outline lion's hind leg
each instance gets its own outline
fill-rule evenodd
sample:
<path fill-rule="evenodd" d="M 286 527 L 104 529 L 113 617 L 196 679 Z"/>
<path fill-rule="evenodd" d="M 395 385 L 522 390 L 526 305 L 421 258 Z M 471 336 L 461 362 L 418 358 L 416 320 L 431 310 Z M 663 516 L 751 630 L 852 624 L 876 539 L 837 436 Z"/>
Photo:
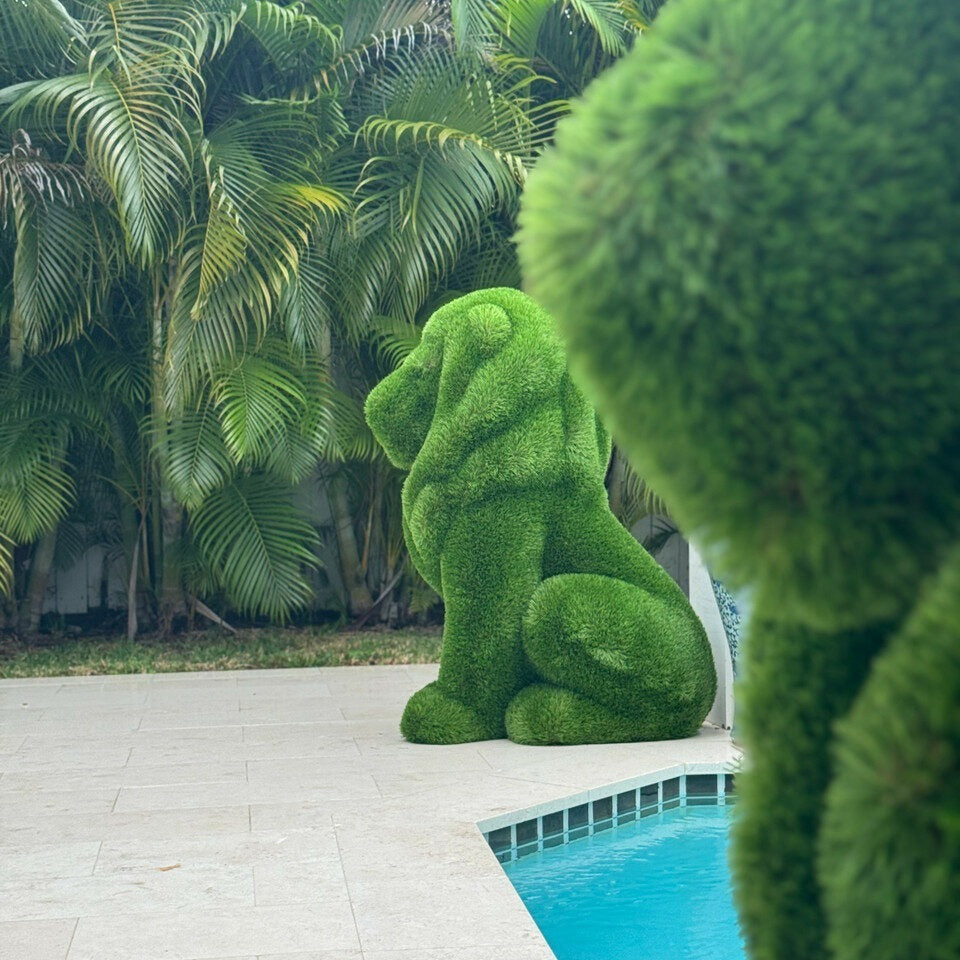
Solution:
<path fill-rule="evenodd" d="M 508 735 L 514 742 L 533 745 L 568 745 L 588 743 L 611 743 L 658 739 L 670 739 L 688 735 L 686 731 L 673 732 L 652 726 L 643 719 L 615 711 L 598 702 L 566 688 L 544 683 L 536 683 L 525 687 L 511 702 L 505 715 Z"/>
<path fill-rule="evenodd" d="M 625 581 L 594 574 L 561 574 L 544 580 L 532 597 L 523 622 L 524 653 L 542 681 L 520 692 L 508 708 L 507 729 L 511 739 L 529 743 L 580 743 L 680 738 L 696 733 L 714 698 L 716 680 L 709 645 L 693 612 Z"/>

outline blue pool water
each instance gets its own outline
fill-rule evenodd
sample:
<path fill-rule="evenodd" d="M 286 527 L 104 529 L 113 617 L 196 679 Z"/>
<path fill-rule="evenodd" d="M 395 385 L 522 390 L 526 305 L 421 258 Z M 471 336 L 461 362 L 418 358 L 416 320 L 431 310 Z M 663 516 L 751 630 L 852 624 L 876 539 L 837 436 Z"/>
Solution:
<path fill-rule="evenodd" d="M 745 955 L 732 901 L 730 877 L 726 857 L 731 806 L 698 806 L 671 810 L 503 864 L 504 868 L 557 957 L 566 960 L 743 960 Z"/>

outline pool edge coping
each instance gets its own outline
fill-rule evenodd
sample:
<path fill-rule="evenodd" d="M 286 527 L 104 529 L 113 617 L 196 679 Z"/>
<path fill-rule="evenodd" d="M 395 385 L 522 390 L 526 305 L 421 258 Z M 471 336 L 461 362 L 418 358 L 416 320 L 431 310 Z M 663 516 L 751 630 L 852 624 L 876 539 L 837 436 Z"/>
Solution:
<path fill-rule="evenodd" d="M 591 788 L 543 802 L 476 821 L 475 825 L 484 836 L 495 830 L 513 826 L 524 821 L 562 811 L 597 800 L 601 800 L 677 777 L 685 777 L 690 774 L 726 774 L 735 775 L 743 770 L 740 757 L 725 761 L 699 761 L 675 764 L 639 775 Z"/>

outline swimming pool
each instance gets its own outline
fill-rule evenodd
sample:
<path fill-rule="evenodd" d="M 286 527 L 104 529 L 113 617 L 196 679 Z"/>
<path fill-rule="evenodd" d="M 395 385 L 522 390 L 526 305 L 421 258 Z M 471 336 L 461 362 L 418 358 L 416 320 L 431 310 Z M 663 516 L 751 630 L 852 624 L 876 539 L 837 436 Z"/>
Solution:
<path fill-rule="evenodd" d="M 732 806 L 689 806 L 669 810 L 504 863 L 504 868 L 559 960 L 743 960 L 745 954 L 732 901 L 731 884 L 726 857 Z"/>

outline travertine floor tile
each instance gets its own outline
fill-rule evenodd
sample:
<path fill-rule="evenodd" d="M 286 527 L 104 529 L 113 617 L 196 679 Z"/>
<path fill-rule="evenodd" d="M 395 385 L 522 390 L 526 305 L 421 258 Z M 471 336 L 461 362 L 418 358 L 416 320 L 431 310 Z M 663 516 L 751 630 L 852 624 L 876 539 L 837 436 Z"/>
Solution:
<path fill-rule="evenodd" d="M 2 799 L 0 799 L 0 822 L 3 826 L 1 840 L 19 844 L 38 843 L 66 843 L 104 839 L 151 839 L 159 837 L 202 838 L 246 831 L 249 827 L 250 810 L 246 805 L 177 810 L 155 810 L 124 814 L 117 813 L 81 817 L 65 814 L 42 817 L 24 814 L 15 819 L 6 815 Z"/>
<path fill-rule="evenodd" d="M 20 891 L 17 881 L 62 877 L 82 877 L 92 875 L 101 847 L 101 841 L 90 841 L 74 843 L 34 844 L 18 846 L 5 844 L 0 832 L 0 887 L 13 882 L 13 895 L 19 895 Z M 0 903 L 0 912 L 4 907 Z"/>
<path fill-rule="evenodd" d="M 291 779 L 279 781 L 256 780 L 245 783 L 205 783 L 150 787 L 123 787 L 114 807 L 118 814 L 142 810 L 164 810 L 224 806 L 231 802 L 258 804 L 278 802 L 307 802 L 317 804 L 333 800 L 378 798 L 379 794 L 375 780 L 369 773 L 331 776 L 321 781 Z"/>
<path fill-rule="evenodd" d="M 502 945 L 542 942 L 542 938 L 506 876 L 501 874 L 490 879 L 466 878 L 460 879 L 446 878 L 439 884 L 430 879 L 406 879 L 402 886 L 394 881 L 350 881 L 350 893 L 363 951 L 398 949 L 422 950 L 432 948 Z"/>
<path fill-rule="evenodd" d="M 536 813 L 663 770 L 729 763 L 736 756 L 726 733 L 707 727 L 690 740 L 647 744 L 535 748 L 500 741 L 439 747 L 409 744 L 399 735 L 398 720 L 408 696 L 435 677 L 437 667 L 416 665 L 0 682 L 0 958 L 15 960 L 550 960 L 552 955 L 476 826 L 478 820 Z"/>
<path fill-rule="evenodd" d="M 319 904 L 305 904 L 194 912 L 180 912 L 149 917 L 117 916 L 80 919 L 67 960 L 205 960 L 244 955 L 243 951 L 255 950 L 255 956 L 270 953 L 307 953 L 311 951 L 360 949 L 350 903 L 338 900 Z"/>
<path fill-rule="evenodd" d="M 0 782 L 0 794 L 28 790 L 68 790 L 85 786 L 102 786 L 106 788 L 164 786 L 181 784 L 234 782 L 246 780 L 246 762 L 239 761 L 184 764 L 162 764 L 81 769 L 68 771 L 8 772 L 4 780 Z"/>
<path fill-rule="evenodd" d="M 77 922 L 76 918 L 50 921 L 0 922 L 0 958 L 14 960 L 65 960 Z"/>
<path fill-rule="evenodd" d="M 92 876 L 17 880 L 0 884 L 0 921 L 54 919 L 73 916 L 88 917 L 158 915 L 174 916 L 181 911 L 193 909 L 199 901 L 213 909 L 254 904 L 254 880 L 249 866 L 198 871 L 178 869 L 174 863 L 134 873 L 114 874 L 99 873 Z"/>
<path fill-rule="evenodd" d="M 257 833 L 240 833 L 225 836 L 188 839 L 176 838 L 103 841 L 96 863 L 96 873 L 117 873 L 151 871 L 178 862 L 182 870 L 210 870 L 218 868 L 246 866 L 251 869 L 270 863 L 285 867 L 326 862 L 339 866 L 340 854 L 336 836 L 329 818 L 326 823 L 317 825 L 316 829 L 291 832 Z"/>
<path fill-rule="evenodd" d="M 364 960 L 554 960 L 554 954 L 544 942 L 524 944 L 493 944 L 482 946 L 434 949 L 417 948 L 410 950 L 369 950 L 364 952 Z"/>

